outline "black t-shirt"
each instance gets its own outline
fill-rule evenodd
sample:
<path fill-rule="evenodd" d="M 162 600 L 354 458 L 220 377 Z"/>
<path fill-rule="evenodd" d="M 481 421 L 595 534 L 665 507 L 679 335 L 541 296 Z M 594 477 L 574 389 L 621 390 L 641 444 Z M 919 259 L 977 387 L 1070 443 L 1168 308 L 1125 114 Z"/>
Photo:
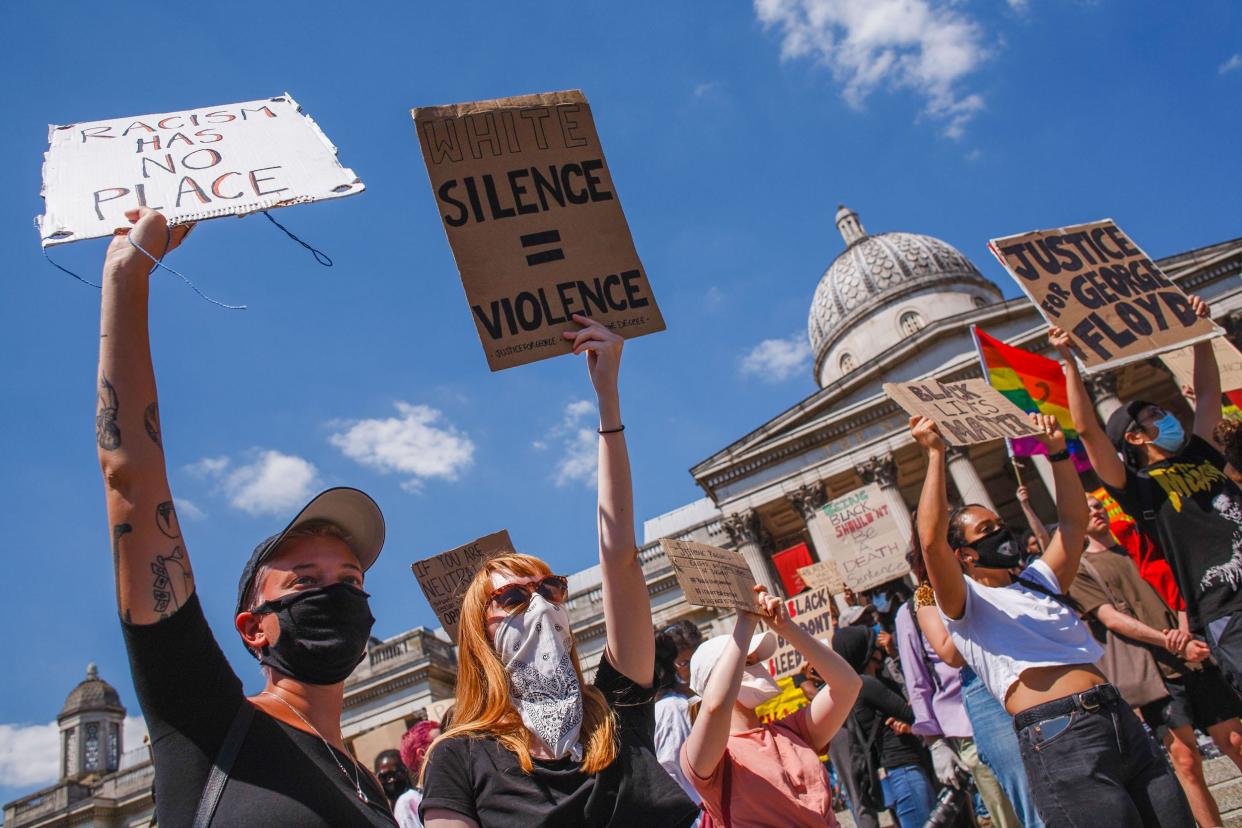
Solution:
<path fill-rule="evenodd" d="M 422 819 L 429 809 L 446 809 L 472 819 L 482 828 L 537 828 L 541 826 L 625 826 L 631 828 L 671 828 L 692 825 L 699 811 L 654 756 L 654 690 L 637 686 L 601 656 L 595 683 L 617 716 L 619 753 L 608 767 L 591 777 L 569 758 L 551 761 L 534 760 L 531 774 L 522 771 L 517 756 L 490 737 L 455 737 L 439 744 L 429 756 L 420 813 Z"/>
<path fill-rule="evenodd" d="M 1197 631 L 1216 619 L 1242 610 L 1242 490 L 1223 473 L 1224 459 L 1220 452 L 1197 435 L 1191 435 L 1184 449 L 1173 458 L 1146 466 L 1141 471 L 1127 467 L 1124 488 L 1105 487 L 1126 513 L 1135 519 L 1143 532 L 1156 539 L 1171 566 L 1177 585 L 1185 600 L 1191 627 Z"/>
<path fill-rule="evenodd" d="M 921 762 L 923 757 L 922 741 L 912 735 L 899 735 L 884 723 L 890 716 L 908 724 L 914 723 L 914 713 L 907 699 L 900 693 L 897 685 L 888 678 L 862 675 L 862 686 L 851 715 L 856 718 L 858 728 L 863 737 L 867 737 L 878 723 L 879 731 L 876 741 L 879 745 L 880 766 L 888 769 Z"/>
<path fill-rule="evenodd" d="M 240 682 L 213 637 L 195 593 L 174 615 L 150 625 L 122 624 L 135 686 L 151 739 L 155 765 L 156 814 L 161 828 L 190 827 L 214 760 L 241 704 L 248 704 Z M 290 726 L 256 708 L 248 733 L 236 758 L 213 819 L 213 826 L 323 826 L 395 826 L 381 787 L 348 755 L 328 748 L 318 736 Z M 355 769 L 370 804 L 363 804 L 355 793 L 353 779 Z M 334 753 L 351 777 L 347 780 L 331 757 Z"/>

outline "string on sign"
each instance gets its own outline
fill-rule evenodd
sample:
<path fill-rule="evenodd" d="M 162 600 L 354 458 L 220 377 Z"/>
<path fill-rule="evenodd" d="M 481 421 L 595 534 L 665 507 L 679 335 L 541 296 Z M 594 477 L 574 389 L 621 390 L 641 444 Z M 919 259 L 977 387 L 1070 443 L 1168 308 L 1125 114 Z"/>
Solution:
<path fill-rule="evenodd" d="M 127 234 L 126 238 L 131 246 L 145 255 L 154 263 L 152 271 L 161 268 L 177 276 L 199 296 L 206 301 L 223 308 L 231 310 L 245 310 L 247 305 L 231 305 L 212 298 L 204 293 L 194 285 L 192 281 L 179 271 L 163 263 L 163 255 L 158 259 L 133 240 L 132 234 Z M 171 227 L 167 228 L 168 238 L 165 249 L 166 253 L 171 244 L 172 234 Z"/>
<path fill-rule="evenodd" d="M 301 239 L 269 214 L 268 210 L 263 210 L 262 213 L 267 219 L 283 232 L 291 239 L 299 244 L 312 253 L 318 263 L 326 267 L 333 267 L 333 261 L 328 255 Z"/>

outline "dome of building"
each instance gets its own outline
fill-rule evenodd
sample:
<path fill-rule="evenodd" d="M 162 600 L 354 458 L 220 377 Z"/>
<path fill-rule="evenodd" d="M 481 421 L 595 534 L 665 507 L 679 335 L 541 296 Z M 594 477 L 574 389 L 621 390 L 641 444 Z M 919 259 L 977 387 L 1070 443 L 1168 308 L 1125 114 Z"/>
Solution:
<path fill-rule="evenodd" d="M 125 713 L 125 709 L 115 688 L 105 681 L 99 678 L 95 663 L 89 663 L 87 669 L 86 678 L 75 687 L 68 696 L 58 719 L 84 712 L 103 711 Z"/>
<path fill-rule="evenodd" d="M 808 332 L 815 359 L 815 373 L 821 387 L 838 379 L 934 321 L 1003 300 L 1000 288 L 984 277 L 964 255 L 947 243 L 929 236 L 903 232 L 868 234 L 854 211 L 841 205 L 835 219 L 847 247 L 829 266 L 818 284 L 809 314 Z"/>

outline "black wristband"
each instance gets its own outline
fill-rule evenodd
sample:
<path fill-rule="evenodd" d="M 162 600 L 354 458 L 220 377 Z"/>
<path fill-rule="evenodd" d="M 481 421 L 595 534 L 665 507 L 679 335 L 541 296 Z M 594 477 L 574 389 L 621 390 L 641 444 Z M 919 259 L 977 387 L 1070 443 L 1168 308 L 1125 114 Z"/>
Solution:
<path fill-rule="evenodd" d="M 620 427 L 613 429 L 597 429 L 598 433 L 601 435 L 624 432 L 625 428 L 624 423 Z"/>
<path fill-rule="evenodd" d="M 1054 463 L 1070 459 L 1071 454 L 1068 448 L 1056 453 L 1048 453 L 1048 460 Z"/>

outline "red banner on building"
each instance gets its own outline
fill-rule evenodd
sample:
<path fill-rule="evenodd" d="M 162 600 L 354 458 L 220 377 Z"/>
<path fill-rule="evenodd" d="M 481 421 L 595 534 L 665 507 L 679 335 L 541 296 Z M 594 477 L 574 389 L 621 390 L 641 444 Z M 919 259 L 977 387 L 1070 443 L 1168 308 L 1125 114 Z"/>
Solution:
<path fill-rule="evenodd" d="M 782 581 L 786 594 L 792 596 L 800 593 L 807 589 L 797 570 L 801 567 L 811 565 L 813 561 L 806 543 L 801 543 L 795 546 L 774 554 L 773 561 Z"/>

